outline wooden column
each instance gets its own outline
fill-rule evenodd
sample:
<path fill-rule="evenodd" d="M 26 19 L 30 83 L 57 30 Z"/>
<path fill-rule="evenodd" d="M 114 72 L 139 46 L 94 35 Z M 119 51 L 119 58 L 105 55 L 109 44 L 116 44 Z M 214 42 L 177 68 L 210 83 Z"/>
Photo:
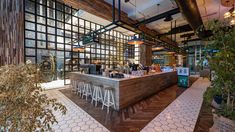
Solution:
<path fill-rule="evenodd" d="M 24 62 L 24 12 L 23 8 L 24 8 L 23 4 L 23 0 L 0 0 L 0 66 L 6 65 L 9 64 L 18 64 L 22 62 Z"/>
<path fill-rule="evenodd" d="M 144 65 L 150 66 L 152 63 L 152 46 L 151 45 L 147 45 L 143 44 L 141 45 L 140 46 L 140 63 Z"/>

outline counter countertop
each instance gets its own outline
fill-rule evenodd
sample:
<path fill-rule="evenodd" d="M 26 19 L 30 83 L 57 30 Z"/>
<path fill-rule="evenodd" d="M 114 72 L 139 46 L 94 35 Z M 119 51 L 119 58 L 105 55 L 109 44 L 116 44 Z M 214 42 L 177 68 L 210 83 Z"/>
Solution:
<path fill-rule="evenodd" d="M 87 74 L 76 72 L 72 72 L 70 73 L 80 74 L 92 77 L 95 77 L 107 79 L 114 81 L 123 81 L 133 79 L 142 78 L 152 76 L 162 74 L 169 73 L 171 72 L 158 72 L 149 74 L 142 76 L 134 76 L 130 75 L 130 78 L 114 78 L 106 77 L 101 75 Z M 173 72 L 177 72 L 175 71 L 170 71 Z"/>

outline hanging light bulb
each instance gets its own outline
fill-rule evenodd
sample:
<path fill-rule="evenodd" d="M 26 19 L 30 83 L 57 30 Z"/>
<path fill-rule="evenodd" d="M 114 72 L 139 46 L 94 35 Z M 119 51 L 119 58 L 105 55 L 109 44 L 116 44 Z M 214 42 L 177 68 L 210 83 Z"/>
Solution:
<path fill-rule="evenodd" d="M 230 25 L 235 25 L 235 18 L 234 18 L 230 21 Z"/>
<path fill-rule="evenodd" d="M 232 13 L 232 16 L 235 17 L 235 8 Z"/>
<path fill-rule="evenodd" d="M 231 14 L 230 12 L 226 12 L 224 15 L 224 18 L 228 18 L 232 15 Z"/>

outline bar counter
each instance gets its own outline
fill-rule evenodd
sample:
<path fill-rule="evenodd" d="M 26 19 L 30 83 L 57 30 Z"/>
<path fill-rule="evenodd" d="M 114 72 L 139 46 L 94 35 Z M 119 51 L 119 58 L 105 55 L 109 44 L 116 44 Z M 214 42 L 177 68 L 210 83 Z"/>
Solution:
<path fill-rule="evenodd" d="M 172 71 L 174 72 L 169 72 L 153 73 L 151 74 L 138 77 L 126 78 L 120 78 L 122 79 L 116 78 L 111 78 L 98 75 L 86 74 L 82 74 L 78 72 L 71 72 L 70 75 L 70 79 L 82 81 L 84 80 L 89 81 L 93 83 L 96 83 L 101 84 L 105 86 L 109 86 L 113 88 L 114 88 L 114 93 L 116 105 L 116 109 L 118 110 L 126 107 L 154 94 L 177 83 L 177 75 L 176 71 Z"/>

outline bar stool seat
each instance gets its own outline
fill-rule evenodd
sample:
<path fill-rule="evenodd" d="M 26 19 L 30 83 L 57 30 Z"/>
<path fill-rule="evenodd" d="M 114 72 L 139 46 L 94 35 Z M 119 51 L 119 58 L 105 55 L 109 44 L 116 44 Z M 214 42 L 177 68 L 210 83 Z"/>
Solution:
<path fill-rule="evenodd" d="M 109 113 L 109 107 L 111 106 L 115 107 L 113 108 L 116 109 L 114 97 L 113 93 L 114 89 L 115 88 L 109 87 L 105 87 L 104 90 L 105 88 L 105 92 L 103 102 L 102 109 L 103 109 L 105 105 L 107 108 L 107 113 Z"/>
<path fill-rule="evenodd" d="M 90 82 L 84 81 L 84 86 L 82 94 L 82 99 L 84 95 L 85 97 L 86 95 L 86 101 L 89 96 L 93 97 L 92 96 L 92 83 Z"/>

